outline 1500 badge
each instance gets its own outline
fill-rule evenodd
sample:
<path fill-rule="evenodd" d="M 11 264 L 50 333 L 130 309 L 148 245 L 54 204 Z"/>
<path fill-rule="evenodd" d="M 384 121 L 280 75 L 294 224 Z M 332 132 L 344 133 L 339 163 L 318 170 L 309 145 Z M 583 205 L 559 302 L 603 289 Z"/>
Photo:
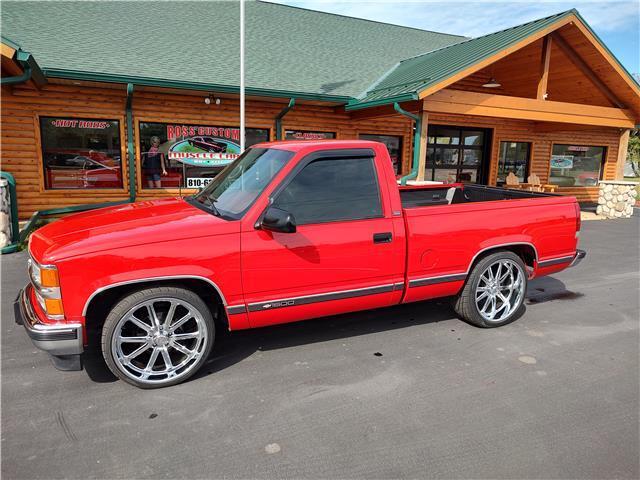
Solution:
<path fill-rule="evenodd" d="M 295 304 L 295 300 L 283 300 L 285 301 L 274 302 L 266 304 L 265 303 L 262 307 L 263 309 L 278 308 L 282 307 L 291 306 Z"/>

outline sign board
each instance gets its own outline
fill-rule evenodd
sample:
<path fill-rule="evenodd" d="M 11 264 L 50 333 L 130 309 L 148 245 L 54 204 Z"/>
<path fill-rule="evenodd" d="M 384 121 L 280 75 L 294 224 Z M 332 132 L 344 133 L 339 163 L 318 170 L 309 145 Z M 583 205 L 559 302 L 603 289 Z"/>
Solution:
<path fill-rule="evenodd" d="M 303 131 L 299 131 L 287 130 L 285 133 L 285 140 L 311 140 L 334 139 L 336 134 L 332 132 L 319 132 Z"/>
<path fill-rule="evenodd" d="M 570 155 L 552 155 L 550 165 L 551 163 L 551 168 L 558 169 L 569 169 L 573 168 L 573 162 L 574 156 Z"/>
<path fill-rule="evenodd" d="M 188 177 L 187 179 L 186 188 L 198 188 L 198 189 L 206 187 L 213 179 L 211 178 Z"/>
<path fill-rule="evenodd" d="M 167 154 L 168 158 L 187 165 L 204 167 L 219 166 L 224 166 L 230 163 L 238 157 L 240 152 L 239 138 L 240 132 L 238 128 L 189 125 L 180 125 L 168 124 L 166 128 L 167 141 L 170 145 Z"/>

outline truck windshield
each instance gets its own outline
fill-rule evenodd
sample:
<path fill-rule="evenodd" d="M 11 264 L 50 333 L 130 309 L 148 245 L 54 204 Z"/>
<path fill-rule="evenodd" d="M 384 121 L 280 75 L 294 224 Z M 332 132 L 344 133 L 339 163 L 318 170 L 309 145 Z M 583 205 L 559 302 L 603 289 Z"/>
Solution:
<path fill-rule="evenodd" d="M 258 148 L 250 148 L 228 166 L 201 191 L 192 197 L 192 202 L 216 215 L 229 219 L 240 219 L 273 178 L 292 157 L 294 153 L 285 150 Z"/>

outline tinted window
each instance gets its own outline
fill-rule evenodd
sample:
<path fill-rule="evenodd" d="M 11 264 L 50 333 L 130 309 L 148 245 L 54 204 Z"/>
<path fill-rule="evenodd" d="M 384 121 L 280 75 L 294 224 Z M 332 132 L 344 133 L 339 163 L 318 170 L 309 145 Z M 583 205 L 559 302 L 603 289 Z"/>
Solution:
<path fill-rule="evenodd" d="M 503 184 L 506 180 L 508 173 L 514 173 L 518 178 L 521 183 L 525 183 L 528 170 L 530 145 L 529 143 L 521 142 L 501 142 L 499 154 L 497 180 L 498 184 Z"/>
<path fill-rule="evenodd" d="M 359 134 L 360 139 L 376 141 L 379 142 L 384 143 L 387 148 L 395 173 L 399 174 L 401 170 L 402 137 L 385 135 L 369 134 Z"/>
<path fill-rule="evenodd" d="M 40 121 L 45 180 L 46 189 L 81 189 L 104 188 L 121 188 L 123 184 L 121 161 L 120 126 L 117 120 L 41 117 Z"/>
<path fill-rule="evenodd" d="M 314 161 L 305 166 L 276 198 L 274 205 L 293 214 L 298 225 L 316 223 L 381 217 L 382 213 L 377 180 L 372 158 L 328 159 Z"/>
<path fill-rule="evenodd" d="M 213 206 L 212 212 L 218 211 L 224 218 L 237 219 L 243 215 L 273 178 L 292 157 L 293 153 L 285 150 L 256 148 L 246 149 L 243 154 L 211 181 L 206 188 L 193 197 L 196 201 L 206 206 Z"/>
<path fill-rule="evenodd" d="M 550 163 L 550 178 L 549 183 L 561 186 L 596 186 L 601 176 L 602 165 L 605 157 L 605 148 L 596 146 L 566 145 L 554 145 Z"/>

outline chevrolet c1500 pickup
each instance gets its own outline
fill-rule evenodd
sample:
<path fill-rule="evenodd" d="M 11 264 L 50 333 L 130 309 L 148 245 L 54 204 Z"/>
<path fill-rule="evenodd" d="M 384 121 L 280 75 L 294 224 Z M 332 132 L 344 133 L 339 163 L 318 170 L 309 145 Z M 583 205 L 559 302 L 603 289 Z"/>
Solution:
<path fill-rule="evenodd" d="M 586 253 L 577 249 L 581 215 L 575 198 L 555 195 L 462 184 L 399 187 L 385 145 L 369 141 L 296 141 L 255 145 L 224 169 L 206 188 L 191 197 L 162 199 L 100 209 L 66 217 L 37 230 L 30 238 L 28 268 L 31 280 L 15 302 L 16 321 L 23 324 L 36 346 L 49 352 L 58 369 L 81 369 L 81 353 L 97 339 L 108 368 L 121 379 L 142 388 L 167 386 L 184 381 L 201 367 L 211 352 L 217 328 L 246 329 L 442 297 L 452 297 L 455 311 L 464 320 L 480 327 L 499 327 L 521 316 L 528 279 L 560 271 L 580 261 Z"/>

